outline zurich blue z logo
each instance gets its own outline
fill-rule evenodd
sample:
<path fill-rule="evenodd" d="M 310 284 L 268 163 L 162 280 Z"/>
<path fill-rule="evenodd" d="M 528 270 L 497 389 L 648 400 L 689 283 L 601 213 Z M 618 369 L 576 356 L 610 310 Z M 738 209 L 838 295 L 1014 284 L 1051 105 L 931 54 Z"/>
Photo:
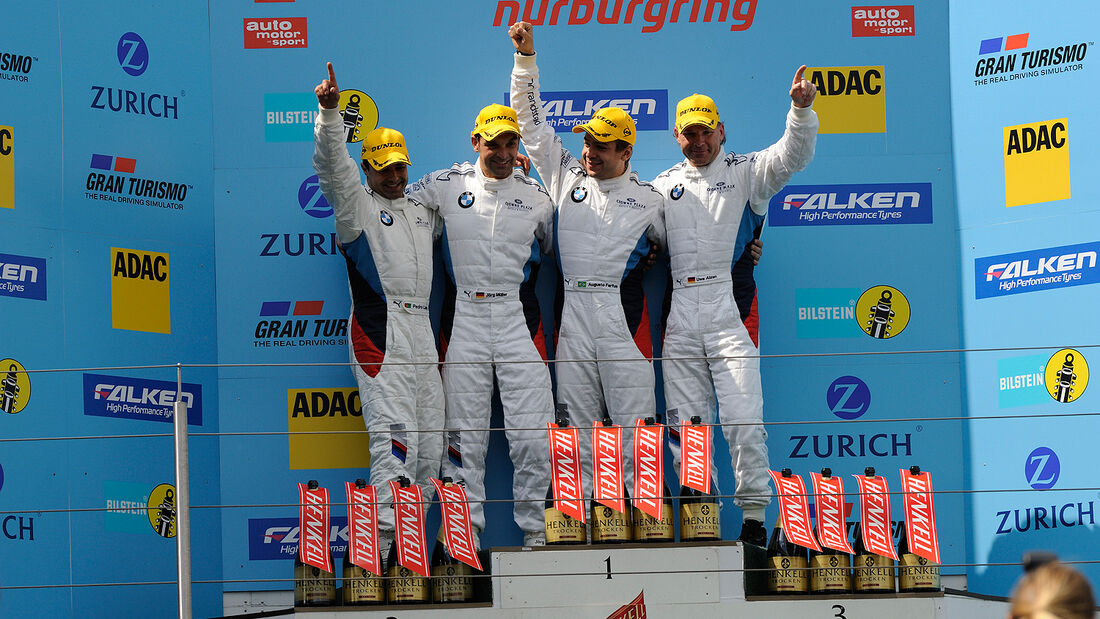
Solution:
<path fill-rule="evenodd" d="M 143 74 L 147 70 L 149 59 L 149 54 L 147 46 L 141 36 L 133 32 L 128 32 L 120 37 L 117 46 L 117 58 L 121 67 L 127 74 L 135 77 Z"/>
<path fill-rule="evenodd" d="M 324 196 L 320 188 L 318 177 L 317 175 L 312 175 L 303 181 L 298 190 L 298 197 L 299 205 L 306 214 L 316 218 L 326 218 L 333 215 L 333 209 Z"/>
<path fill-rule="evenodd" d="M 1029 454 L 1025 463 L 1025 475 L 1028 484 L 1031 488 L 1041 490 L 1050 489 L 1056 484 L 1060 474 L 1060 462 L 1056 453 L 1048 447 L 1038 447 Z"/>
<path fill-rule="evenodd" d="M 843 376 L 834 380 L 827 390 L 826 398 L 829 409 L 835 416 L 848 420 L 855 419 L 865 414 L 869 407 L 871 399 L 870 390 L 864 381 L 854 376 Z"/>

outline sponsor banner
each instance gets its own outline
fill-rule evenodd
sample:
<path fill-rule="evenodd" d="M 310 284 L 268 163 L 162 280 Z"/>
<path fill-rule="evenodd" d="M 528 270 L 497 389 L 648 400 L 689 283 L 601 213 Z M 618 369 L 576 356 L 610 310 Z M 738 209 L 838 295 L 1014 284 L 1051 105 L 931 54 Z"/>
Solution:
<path fill-rule="evenodd" d="M 832 382 L 826 392 L 826 402 L 830 412 L 840 418 L 849 420 L 858 418 L 865 414 L 870 407 L 871 395 L 869 388 L 864 381 L 857 377 L 851 375 L 839 377 Z"/>
<path fill-rule="evenodd" d="M 421 488 L 415 485 L 403 488 L 396 480 L 390 482 L 393 493 L 396 529 L 396 541 L 398 552 L 398 564 L 424 577 L 429 577 L 428 555 L 426 545 L 424 510 Z"/>
<path fill-rule="evenodd" d="M 268 18 L 243 18 L 243 31 L 244 49 L 269 49 L 302 48 L 308 47 L 307 17 L 284 17 Z"/>
<path fill-rule="evenodd" d="M 982 86 L 1015 83 L 1038 78 L 1062 77 L 1084 70 L 1086 66 L 1086 56 L 1093 42 L 1054 39 L 1040 35 L 1033 38 L 1029 32 L 994 37 L 980 41 L 974 72 L 974 86 Z"/>
<path fill-rule="evenodd" d="M 442 481 L 432 478 L 431 482 L 438 491 L 441 504 L 441 517 L 445 534 L 445 543 L 448 553 L 453 557 L 481 572 L 482 567 L 473 542 L 473 537 L 471 519 L 467 497 L 462 486 L 455 484 L 444 485 Z"/>
<path fill-rule="evenodd" d="M 576 427 L 559 427 L 551 422 L 547 422 L 552 474 L 552 483 L 555 508 L 564 514 L 582 522 L 586 521 L 583 492 L 581 481 L 581 470 L 578 434 Z"/>
<path fill-rule="evenodd" d="M 47 300 L 47 272 L 45 259 L 34 257 L 0 253 L 0 295 L 21 298 L 37 300 Z"/>
<path fill-rule="evenodd" d="M 0 81 L 7 81 L 17 83 L 27 83 L 29 80 L 29 76 L 34 64 L 39 60 L 37 56 L 26 55 L 20 52 L 15 52 L 5 51 L 0 54 Z"/>
<path fill-rule="evenodd" d="M 808 67 L 803 76 L 819 89 L 812 106 L 819 116 L 819 134 L 867 133 L 886 133 L 885 111 L 885 66 Z"/>
<path fill-rule="evenodd" d="M 906 532 L 910 552 L 936 563 L 940 563 L 940 556 L 933 499 L 931 477 L 929 472 L 914 474 L 908 469 L 899 469 L 902 486 Z"/>
<path fill-rule="evenodd" d="M 265 126 L 265 142 L 312 142 L 314 138 L 313 130 L 315 119 L 319 112 L 316 94 L 311 93 L 267 93 L 263 95 Z"/>
<path fill-rule="evenodd" d="M 0 208 L 14 208 L 14 152 L 15 148 L 14 141 L 14 127 L 0 125 Z"/>
<path fill-rule="evenodd" d="M 93 85 L 89 88 L 92 95 L 90 108 L 107 111 L 166 119 L 179 120 L 179 96 L 155 92 L 137 91 L 114 86 Z M 125 75 L 132 77 L 142 76 L 150 65 L 150 53 L 145 41 L 137 32 L 126 32 L 119 38 L 116 48 L 116 57 L 120 68 Z"/>
<path fill-rule="evenodd" d="M 298 199 L 299 205 L 305 213 L 315 218 L 322 219 L 327 218 L 332 216 L 334 212 L 332 206 L 328 203 L 321 190 L 318 175 L 314 174 L 303 181 L 299 187 L 298 194 Z"/>
<path fill-rule="evenodd" d="M 253 334 L 253 348 L 294 348 L 332 346 L 345 347 L 347 342 L 348 318 L 323 317 L 325 301 L 321 300 L 305 300 L 291 301 L 278 300 L 274 301 L 263 301 L 260 306 L 259 315 Z"/>
<path fill-rule="evenodd" d="M 193 185 L 177 182 L 173 179 L 149 178 L 134 175 L 137 170 L 137 159 L 107 154 L 93 153 L 90 160 L 89 171 L 85 184 L 85 195 L 87 199 L 123 204 L 153 207 L 182 212 L 189 191 L 193 189 Z"/>
<path fill-rule="evenodd" d="M 640 0 L 632 4 L 617 1 L 610 7 L 607 2 L 600 2 L 598 10 L 593 0 L 558 0 L 550 10 L 548 0 L 519 2 L 515 0 L 497 0 L 493 20 L 493 26 L 510 25 L 519 21 L 526 21 L 536 26 L 578 26 L 588 24 L 599 27 L 606 25 L 640 23 L 642 33 L 658 32 L 667 23 L 680 23 L 715 22 L 724 24 L 728 18 L 731 23 L 729 31 L 745 31 L 753 25 L 757 0 L 734 0 L 723 2 L 708 2 L 705 8 L 696 0 L 690 10 L 682 10 L 683 0 L 676 2 L 650 2 L 639 16 L 635 17 L 635 9 Z"/>
<path fill-rule="evenodd" d="M 1100 241 L 984 257 L 975 259 L 975 293 L 977 299 L 1091 284 L 1100 283 L 1100 270 L 1097 266 L 1097 253 L 1100 249 Z"/>
<path fill-rule="evenodd" d="M 644 420 L 637 419 L 634 434 L 634 460 L 635 470 L 633 494 L 635 507 L 656 519 L 661 519 L 663 479 L 663 424 L 646 425 Z"/>
<path fill-rule="evenodd" d="M 618 107 L 628 113 L 634 121 L 637 131 L 667 131 L 669 114 L 668 90 L 602 90 L 600 91 L 545 91 L 540 93 L 544 121 L 558 133 L 571 133 L 573 127 L 587 122 L 598 110 L 608 107 Z M 506 92 L 504 99 L 506 105 L 511 105 L 509 96 Z"/>
<path fill-rule="evenodd" d="M 310 489 L 307 484 L 298 483 L 299 499 L 299 528 L 302 533 L 299 548 L 299 559 L 302 563 L 316 567 L 326 572 L 333 573 L 332 555 L 329 551 L 330 511 L 328 489 L 321 488 Z"/>
<path fill-rule="evenodd" d="M 607 619 L 647 619 L 646 611 L 644 599 L 644 589 L 636 598 L 627 604 L 621 607 L 611 614 Z"/>
<path fill-rule="evenodd" d="M 1067 348 L 1054 353 L 1046 365 L 1044 371 L 1044 382 L 1048 394 L 1058 402 L 1067 403 L 1072 402 L 1080 397 L 1084 393 L 1089 381 L 1089 367 L 1083 354 L 1077 350 Z"/>
<path fill-rule="evenodd" d="M 147 515 L 149 524 L 158 535 L 167 538 L 174 538 L 176 534 L 176 526 L 177 514 L 175 496 L 175 487 L 171 484 L 163 483 L 158 485 L 150 492 L 147 507 Z"/>
<path fill-rule="evenodd" d="M 796 334 L 799 339 L 828 338 L 851 338 L 860 337 L 861 329 L 855 315 L 856 303 L 862 292 L 857 288 L 804 288 L 795 290 L 796 316 Z"/>
<path fill-rule="evenodd" d="M 202 388 L 201 384 L 183 383 L 183 390 L 178 395 L 176 382 L 129 377 L 84 373 L 83 377 L 84 415 L 115 418 L 144 420 L 174 423 L 174 404 L 177 400 L 183 402 L 187 408 L 188 425 L 202 426 Z"/>
<path fill-rule="evenodd" d="M 1045 371 L 1049 358 L 1044 355 L 1027 355 L 1027 356 L 999 359 L 997 363 L 998 385 L 998 408 L 1008 408 L 1022 406 L 1046 404 L 1049 400 L 1049 395 L 1045 389 Z"/>
<path fill-rule="evenodd" d="M 167 334 L 171 333 L 169 257 L 167 253 L 110 247 L 111 267 L 112 328 Z"/>
<path fill-rule="evenodd" d="M 1068 145 L 1068 118 L 1057 119 L 1004 127 L 1003 135 L 1006 208 L 1071 198 L 1071 190 Z"/>
<path fill-rule="evenodd" d="M 931 224 L 933 219 L 931 183 L 888 183 L 884 184 L 787 185 L 769 201 L 769 223 L 774 226 L 861 225 L 892 224 Z"/>
<path fill-rule="evenodd" d="M 868 335 L 877 339 L 888 339 L 898 335 L 905 329 L 909 322 L 911 314 L 911 309 L 908 300 L 900 290 L 890 286 L 882 285 L 870 288 L 862 293 L 856 304 L 855 311 L 860 324 L 860 328 Z"/>
<path fill-rule="evenodd" d="M 618 426 L 605 426 L 596 420 L 593 424 L 593 449 L 594 497 L 596 501 L 621 513 L 626 513 L 626 501 L 622 495 L 625 488 L 623 477 L 621 440 L 622 428 Z"/>
<path fill-rule="evenodd" d="M 1091 500 L 1082 500 L 1059 503 L 1035 499 L 1043 505 L 1019 507 L 1018 504 L 1009 509 L 995 512 L 995 535 L 1014 535 L 1036 533 L 1048 529 L 1062 527 L 1088 526 L 1092 530 L 1096 524 L 1095 513 L 1095 502 Z M 1058 456 L 1050 447 L 1040 446 L 1030 452 L 1024 460 L 1024 476 L 1026 484 L 1036 490 L 1049 490 L 1057 484 L 1060 474 L 1060 461 Z"/>
<path fill-rule="evenodd" d="M 896 551 L 893 544 L 890 500 L 888 486 L 886 479 L 880 476 L 870 477 L 864 475 L 853 475 L 857 481 L 860 493 L 861 533 L 865 547 L 871 552 L 897 560 Z"/>
<path fill-rule="evenodd" d="M 381 562 L 378 535 L 378 509 L 376 488 L 372 486 L 360 488 L 353 482 L 345 482 L 348 505 L 348 556 L 349 562 L 377 575 L 383 576 Z"/>
<path fill-rule="evenodd" d="M 23 410 L 29 402 L 31 393 L 30 376 L 23 365 L 16 360 L 8 358 L 0 361 L 0 413 L 16 414 Z"/>
<path fill-rule="evenodd" d="M 351 468 L 369 468 L 371 463 L 369 444 L 369 435 L 365 432 L 358 389 L 354 387 L 338 388 L 287 389 L 289 470 Z M 346 432 L 346 434 L 326 434 L 320 432 L 334 432 Z"/>
<path fill-rule="evenodd" d="M 915 34 L 914 5 L 898 5 L 896 6 L 851 6 L 852 37 L 910 36 Z"/>
<path fill-rule="evenodd" d="M 844 501 L 844 492 L 842 478 L 833 476 L 825 477 L 813 471 L 811 477 L 815 495 L 815 512 L 817 536 L 823 546 L 854 555 L 854 551 L 848 541 L 846 516 L 849 511 Z"/>
<path fill-rule="evenodd" d="M 776 487 L 783 528 L 790 541 L 801 546 L 820 552 L 821 548 L 813 535 L 807 494 L 804 482 L 800 476 L 796 475 L 786 476 L 779 472 L 769 471 Z"/>
<path fill-rule="evenodd" d="M 298 552 L 300 536 L 299 520 L 295 517 L 248 519 L 247 532 L 249 551 L 249 560 L 292 560 Z M 346 517 L 331 515 L 329 536 L 331 553 L 337 558 L 342 557 L 347 548 L 349 533 Z"/>
<path fill-rule="evenodd" d="M 149 522 L 147 514 L 150 501 L 150 489 L 147 484 L 113 481 L 104 481 L 104 495 L 105 499 L 104 526 L 106 531 L 149 534 Z"/>
<path fill-rule="evenodd" d="M 681 469 L 680 484 L 700 491 L 704 493 L 710 493 L 711 489 L 710 473 L 711 469 L 711 426 L 692 423 L 684 419 L 681 423 L 680 439 L 681 443 Z"/>

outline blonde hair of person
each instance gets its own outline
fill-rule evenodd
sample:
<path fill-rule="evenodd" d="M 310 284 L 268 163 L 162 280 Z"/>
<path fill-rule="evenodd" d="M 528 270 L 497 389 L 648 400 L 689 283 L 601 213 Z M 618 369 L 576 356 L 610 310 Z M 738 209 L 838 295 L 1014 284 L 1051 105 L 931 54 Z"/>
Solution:
<path fill-rule="evenodd" d="M 1087 579 L 1078 570 L 1055 561 L 1041 566 L 1027 573 L 1017 584 L 1011 599 L 1010 619 L 1093 619 L 1096 608 L 1095 600 L 1092 589 Z"/>

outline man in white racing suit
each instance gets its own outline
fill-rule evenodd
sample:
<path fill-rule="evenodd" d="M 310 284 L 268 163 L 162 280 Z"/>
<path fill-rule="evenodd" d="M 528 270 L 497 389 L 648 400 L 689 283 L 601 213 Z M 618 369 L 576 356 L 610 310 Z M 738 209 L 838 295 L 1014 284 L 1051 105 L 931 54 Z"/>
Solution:
<path fill-rule="evenodd" d="M 428 311 L 433 275 L 433 243 L 442 226 L 438 214 L 404 195 L 409 159 L 403 134 L 388 128 L 376 128 L 362 140 L 362 165 L 368 184 L 362 187 L 358 168 L 347 151 L 344 126 L 338 107 L 340 95 L 332 65 L 328 63 L 329 76 L 315 88 L 321 110 L 315 122 L 315 147 L 313 162 L 323 193 L 334 210 L 337 235 L 346 262 L 353 307 L 349 324 L 352 369 L 359 387 L 364 422 L 369 433 L 371 459 L 370 483 L 376 487 L 380 504 L 393 502 L 389 482 L 403 475 L 421 487 L 427 499 L 434 494 L 429 479 L 439 473 L 443 445 L 444 399 L 433 333 Z M 394 536 L 394 510 L 383 507 L 378 513 L 382 549 Z"/>
<path fill-rule="evenodd" d="M 581 428 L 581 459 L 586 497 L 592 493 L 592 425 L 606 413 L 623 429 L 624 480 L 628 489 L 633 483 L 632 428 L 635 420 L 656 415 L 649 316 L 641 281 L 651 243 L 663 245 L 663 197 L 650 183 L 640 181 L 629 165 L 636 136 L 635 123 L 625 111 L 616 107 L 602 108 L 587 123 L 572 127 L 574 133 L 584 133 L 584 144 L 579 162 L 564 146 L 544 117 L 531 24 L 519 21 L 508 30 L 516 51 L 511 79 L 511 105 L 516 109 L 526 151 L 556 204 L 555 252 L 562 272 L 561 311 L 556 348 L 557 403 L 560 410 L 564 407 L 571 424 Z"/>
<path fill-rule="evenodd" d="M 521 134 L 512 108 L 496 104 L 483 108 L 476 120 L 470 143 L 478 154 L 477 163 L 464 162 L 428 174 L 409 187 L 408 197 L 438 211 L 444 220 L 443 257 L 450 279 L 440 327 L 445 359 L 442 376 L 446 402 L 447 454 L 443 465 L 444 473 L 465 485 L 474 528 L 484 530 L 485 468 L 494 373 L 501 400 L 510 456 L 515 469 L 513 480 L 514 516 L 528 546 L 544 544 L 543 499 L 550 480 L 546 424 L 554 419 L 550 374 L 545 362 L 545 338 L 534 288 L 543 250 L 553 239 L 553 208 L 548 194 L 537 182 L 515 168 Z"/>
<path fill-rule="evenodd" d="M 657 177 L 653 182 L 667 199 L 665 217 L 673 291 L 662 352 L 667 418 L 670 428 L 698 414 L 706 424 L 714 420 L 716 403 L 721 423 L 733 424 L 722 427 L 730 448 L 736 481 L 735 502 L 744 512 L 740 540 L 765 546 L 764 511 L 770 500 L 769 463 L 763 419 L 763 403 L 758 351 L 739 315 L 731 272 L 767 211 L 768 199 L 780 190 L 795 172 L 802 170 L 813 157 L 818 123 L 816 113 L 810 108 L 817 89 L 803 77 L 805 65 L 796 72 L 790 92 L 792 104 L 786 118 L 786 130 L 778 142 L 761 151 L 744 155 L 724 152 L 725 132 L 713 100 L 697 93 L 678 102 L 674 134 L 686 159 Z M 680 471 L 679 443 L 670 435 L 675 470 Z"/>

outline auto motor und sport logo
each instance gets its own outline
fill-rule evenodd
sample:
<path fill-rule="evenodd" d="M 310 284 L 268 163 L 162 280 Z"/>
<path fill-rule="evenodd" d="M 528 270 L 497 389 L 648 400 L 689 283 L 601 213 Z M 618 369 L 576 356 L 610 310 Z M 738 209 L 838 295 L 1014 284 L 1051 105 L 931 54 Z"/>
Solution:
<path fill-rule="evenodd" d="M 641 32 L 650 33 L 660 31 L 666 23 L 690 22 L 695 23 L 699 21 L 723 23 L 729 18 L 731 31 L 743 31 L 750 28 L 754 20 L 757 0 L 733 0 L 722 2 L 709 1 L 703 6 L 699 0 L 694 0 L 689 7 L 685 7 L 686 1 L 668 2 L 657 2 L 650 0 L 642 11 L 637 11 L 640 1 L 624 2 L 617 0 L 612 4 L 604 0 L 597 5 L 591 0 L 572 0 L 571 7 L 569 0 L 522 0 L 498 0 L 495 9 L 493 26 L 510 25 L 522 20 L 537 26 L 563 26 L 631 24 L 636 21 L 641 24 Z"/>
<path fill-rule="evenodd" d="M 348 318 L 322 318 L 324 300 L 313 300 L 311 301 L 262 301 L 254 333 L 254 347 L 301 347 L 324 346 L 347 346 Z"/>
<path fill-rule="evenodd" d="M 113 86 L 91 85 L 92 100 L 89 106 L 93 109 L 160 118 L 179 120 L 179 96 L 162 93 L 152 93 Z M 151 56 L 148 46 L 141 36 L 133 32 L 127 32 L 119 38 L 116 48 L 117 61 L 124 74 L 131 77 L 144 76 L 151 63 Z M 180 97 L 184 94 L 181 90 Z"/>
<path fill-rule="evenodd" d="M 29 75 L 35 62 L 38 62 L 38 57 L 25 54 L 19 52 L 3 51 L 0 54 L 0 81 L 8 81 L 20 83 L 24 83 L 29 81 Z"/>
<path fill-rule="evenodd" d="M 46 272 L 46 260 L 41 258 L 0 253 L 0 295 L 21 298 L 39 300 L 46 300 L 47 296 Z"/>
<path fill-rule="evenodd" d="M 200 384 L 184 383 L 182 391 L 177 394 L 177 383 L 169 381 L 145 379 L 130 377 L 84 373 L 83 377 L 84 415 L 93 416 L 154 421 L 172 423 L 174 419 L 174 403 L 178 400 L 186 406 L 188 425 L 202 425 L 202 388 Z"/>
<path fill-rule="evenodd" d="M 769 201 L 769 222 L 774 226 L 837 225 L 912 224 L 930 224 L 933 220 L 931 183 L 891 183 L 885 184 L 795 185 L 787 185 Z"/>
<path fill-rule="evenodd" d="M 897 5 L 895 6 L 851 6 L 852 37 L 911 36 L 915 34 L 914 5 Z"/>
<path fill-rule="evenodd" d="M 0 412 L 14 414 L 21 412 L 29 402 L 31 391 L 30 378 L 24 366 L 16 360 L 8 358 L 0 361 Z"/>
<path fill-rule="evenodd" d="M 1097 267 L 1097 253 L 1100 249 L 1100 242 L 1085 243 L 984 257 L 975 259 L 975 294 L 977 299 L 1048 290 L 1071 286 L 1094 284 L 1100 281 L 1100 271 Z"/>
<path fill-rule="evenodd" d="M 92 154 L 89 166 L 90 170 L 85 183 L 85 198 L 115 203 L 154 207 L 172 210 L 182 210 L 189 191 L 194 189 L 192 185 L 171 180 L 135 176 L 137 165 L 137 159 L 104 154 Z"/>
<path fill-rule="evenodd" d="M 635 122 L 635 128 L 639 131 L 668 131 L 668 90 L 603 90 L 601 91 L 546 91 L 540 93 L 542 104 L 541 114 L 535 114 L 535 122 L 544 121 L 558 133 L 569 133 L 574 126 L 587 122 L 599 110 L 610 107 L 618 107 L 628 113 Z M 510 105 L 509 95 L 505 94 L 504 98 L 505 104 Z"/>
<path fill-rule="evenodd" d="M 307 17 L 282 17 L 278 18 L 243 18 L 243 31 L 244 49 L 267 49 L 304 48 L 308 47 Z"/>
<path fill-rule="evenodd" d="M 1086 56 L 1093 41 L 1061 41 L 1038 35 L 1033 38 L 1029 32 L 997 36 L 981 40 L 978 46 L 978 55 L 974 71 L 974 86 L 994 85 L 1056 76 L 1061 77 L 1084 69 Z"/>

